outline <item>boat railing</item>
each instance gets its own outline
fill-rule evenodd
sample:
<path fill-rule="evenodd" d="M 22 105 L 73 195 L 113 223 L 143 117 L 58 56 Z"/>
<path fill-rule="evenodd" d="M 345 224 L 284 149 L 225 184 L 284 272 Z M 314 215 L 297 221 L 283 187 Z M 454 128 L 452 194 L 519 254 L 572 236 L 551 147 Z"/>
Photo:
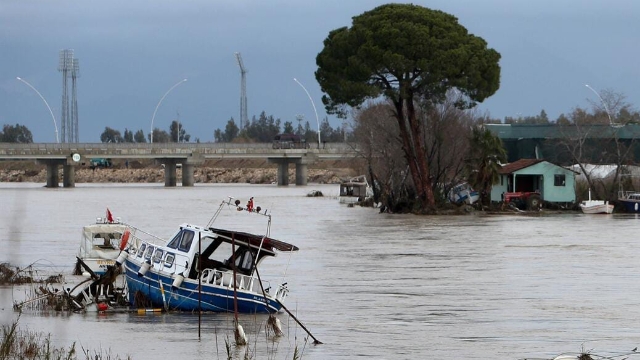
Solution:
<path fill-rule="evenodd" d="M 159 237 L 134 226 L 126 223 L 121 223 L 126 226 L 130 229 L 132 235 L 137 243 L 144 242 L 150 243 L 156 245 L 164 245 L 166 242 L 166 240 Z"/>
<path fill-rule="evenodd" d="M 275 295 L 275 299 L 279 301 L 283 301 L 287 295 L 289 291 L 286 285 L 286 283 L 285 283 L 281 285 L 280 285 L 277 290 Z"/>
<path fill-rule="evenodd" d="M 234 287 L 234 277 L 231 272 L 208 268 L 207 268 L 202 271 L 201 279 L 202 283 L 232 288 Z M 235 279 L 237 289 L 253 292 L 259 292 L 260 290 L 257 278 L 241 274 L 236 274 Z"/>
<path fill-rule="evenodd" d="M 637 191 L 624 191 L 620 190 L 622 191 L 618 191 L 618 199 L 626 199 L 635 194 L 639 194 L 639 192 Z"/>

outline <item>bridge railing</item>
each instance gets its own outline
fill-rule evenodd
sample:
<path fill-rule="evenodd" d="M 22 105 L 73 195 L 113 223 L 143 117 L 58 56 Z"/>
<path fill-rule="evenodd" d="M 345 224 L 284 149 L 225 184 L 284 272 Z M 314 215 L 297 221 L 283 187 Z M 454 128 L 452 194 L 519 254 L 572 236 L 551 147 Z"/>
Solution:
<path fill-rule="evenodd" d="M 179 149 L 183 148 L 190 149 L 234 149 L 257 148 L 263 149 L 268 148 L 272 148 L 272 143 L 151 143 L 55 143 L 4 143 L 0 142 L 0 150 L 13 149 L 52 150 L 96 149 L 139 149 L 143 148 L 152 149 Z M 321 144 L 320 149 L 330 149 L 345 150 L 352 149 L 355 144 L 343 143 L 328 143 Z M 310 149 L 318 149 L 317 144 L 311 144 Z"/>
<path fill-rule="evenodd" d="M 323 143 L 320 148 L 312 146 L 308 149 L 272 149 L 272 143 L 142 143 L 34 143 L 28 144 L 6 143 L 0 143 L 0 158 L 31 158 L 38 157 L 53 158 L 65 158 L 77 153 L 90 157 L 114 157 L 125 158 L 146 157 L 159 158 L 164 156 L 173 157 L 188 157 L 195 153 L 199 154 L 205 157 L 216 157 L 221 154 L 236 155 L 241 154 L 261 156 L 267 156 L 289 154 L 302 154 L 313 153 L 321 157 L 347 157 L 357 152 L 353 144 L 343 143 Z"/>

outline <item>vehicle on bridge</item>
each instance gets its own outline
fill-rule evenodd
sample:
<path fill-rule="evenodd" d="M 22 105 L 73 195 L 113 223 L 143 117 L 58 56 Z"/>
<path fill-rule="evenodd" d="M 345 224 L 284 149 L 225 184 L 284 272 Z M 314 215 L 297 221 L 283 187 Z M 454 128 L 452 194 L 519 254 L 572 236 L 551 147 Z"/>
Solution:
<path fill-rule="evenodd" d="M 110 159 L 102 158 L 92 158 L 90 161 L 90 165 L 91 169 L 99 168 L 102 167 L 107 168 L 112 166 L 112 163 Z"/>
<path fill-rule="evenodd" d="M 273 149 L 305 149 L 309 148 L 309 144 L 300 135 L 288 133 L 280 134 L 275 136 L 273 143 Z"/>

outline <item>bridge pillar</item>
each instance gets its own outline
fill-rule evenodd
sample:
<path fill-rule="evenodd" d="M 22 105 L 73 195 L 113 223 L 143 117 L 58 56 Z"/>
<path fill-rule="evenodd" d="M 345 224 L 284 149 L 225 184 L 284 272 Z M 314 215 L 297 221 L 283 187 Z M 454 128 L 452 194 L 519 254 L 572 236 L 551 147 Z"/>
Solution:
<path fill-rule="evenodd" d="M 307 185 L 307 170 L 308 168 L 306 163 L 299 162 L 297 163 L 296 164 L 296 172 L 295 179 L 296 185 Z"/>
<path fill-rule="evenodd" d="M 165 168 L 164 166 L 165 187 L 175 187 L 176 185 L 176 163 L 173 161 L 166 161 L 168 162 L 164 162 Z"/>
<path fill-rule="evenodd" d="M 47 182 L 46 187 L 51 188 L 55 188 L 59 187 L 59 184 L 58 163 L 53 161 L 48 161 L 46 162 L 47 172 Z"/>
<path fill-rule="evenodd" d="M 182 186 L 194 186 L 194 165 L 190 164 L 187 164 L 183 163 L 182 166 Z"/>
<path fill-rule="evenodd" d="M 288 173 L 289 163 L 287 159 L 279 159 L 278 164 L 277 181 L 277 185 L 280 186 L 288 186 L 289 184 L 289 175 Z"/>
<path fill-rule="evenodd" d="M 75 167 L 74 165 L 64 164 L 63 167 L 63 187 L 67 188 L 71 187 L 75 187 Z"/>

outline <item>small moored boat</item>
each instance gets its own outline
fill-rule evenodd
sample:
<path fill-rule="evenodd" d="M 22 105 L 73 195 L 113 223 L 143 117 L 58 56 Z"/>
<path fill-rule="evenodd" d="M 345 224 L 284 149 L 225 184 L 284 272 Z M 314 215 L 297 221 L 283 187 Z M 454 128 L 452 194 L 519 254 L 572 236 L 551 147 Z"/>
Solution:
<path fill-rule="evenodd" d="M 260 277 L 259 267 L 266 258 L 276 256 L 277 252 L 290 252 L 297 251 L 298 247 L 269 237 L 271 216 L 259 207 L 253 207 L 253 197 L 245 207 L 240 205 L 240 201 L 230 198 L 221 203 L 219 208 L 207 226 L 203 227 L 189 224 L 182 224 L 170 240 L 165 242 L 149 241 L 136 242 L 127 248 L 118 258 L 117 263 L 123 263 L 131 306 L 137 307 L 157 306 L 169 310 L 192 311 L 198 310 L 218 312 L 263 313 L 277 312 L 283 307 L 282 303 L 289 291 L 286 282 L 276 285 L 272 285 Z M 220 212 L 225 206 L 240 211 L 267 217 L 267 231 L 264 235 L 211 227 Z"/>
<path fill-rule="evenodd" d="M 618 200 L 624 207 L 626 212 L 635 213 L 640 213 L 640 193 L 636 192 L 620 192 Z"/>
<path fill-rule="evenodd" d="M 598 200 L 591 200 L 591 192 L 589 188 L 589 199 L 582 201 L 579 205 L 583 213 L 588 214 L 609 214 L 613 213 L 614 205 L 608 203 L 608 201 Z"/>

